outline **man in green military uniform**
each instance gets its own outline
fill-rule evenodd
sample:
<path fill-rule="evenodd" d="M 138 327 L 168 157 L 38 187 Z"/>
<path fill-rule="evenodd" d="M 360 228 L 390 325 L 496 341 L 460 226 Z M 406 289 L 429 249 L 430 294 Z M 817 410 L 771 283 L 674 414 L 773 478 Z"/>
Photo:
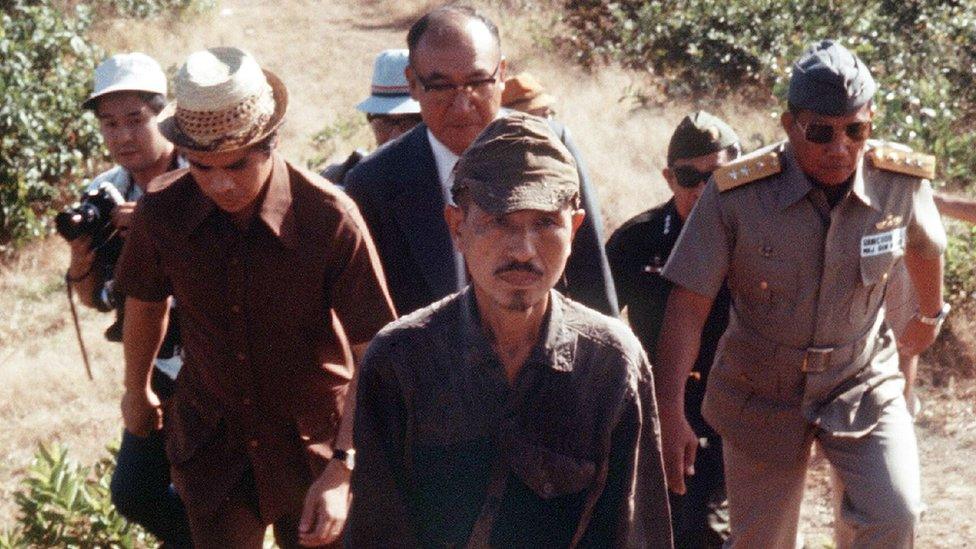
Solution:
<path fill-rule="evenodd" d="M 761 150 L 716 171 L 693 212 L 663 272 L 676 285 L 670 296 L 658 349 L 658 390 L 665 464 L 670 488 L 681 493 L 698 442 L 685 419 L 683 405 L 684 385 L 698 350 L 701 329 L 714 297 L 726 279 L 733 299 L 729 326 L 719 346 L 706 391 L 702 414 L 723 438 L 732 530 L 731 547 L 794 548 L 801 499 L 811 443 L 815 438 L 844 483 L 842 519 L 853 528 L 855 547 L 911 547 L 922 506 L 916 438 L 902 392 L 905 381 L 898 371 L 897 350 L 913 355 L 931 344 L 948 309 L 941 298 L 945 236 L 927 179 L 934 174 L 934 157 L 883 147 L 868 150 L 876 85 L 864 63 L 839 44 L 825 40 L 810 47 L 794 65 L 789 90 L 789 109 L 780 119 L 789 139 Z M 899 259 L 904 260 L 919 307 L 896 341 L 890 329 L 882 329 L 884 297 L 889 275 Z"/>

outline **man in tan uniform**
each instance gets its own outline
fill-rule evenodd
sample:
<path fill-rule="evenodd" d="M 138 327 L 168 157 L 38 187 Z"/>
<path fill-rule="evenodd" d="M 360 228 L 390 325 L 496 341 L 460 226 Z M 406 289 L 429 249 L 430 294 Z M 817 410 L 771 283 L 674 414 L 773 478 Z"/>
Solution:
<path fill-rule="evenodd" d="M 917 442 L 902 392 L 904 381 L 898 370 L 896 343 L 890 329 L 881 329 L 886 285 L 894 264 L 903 258 L 918 300 L 918 311 L 900 335 L 897 347 L 909 355 L 931 344 L 948 309 L 941 297 L 945 235 L 926 179 L 934 173 L 934 157 L 881 147 L 868 150 L 876 86 L 864 64 L 841 45 L 828 41 L 812 45 L 794 66 L 789 91 L 789 109 L 780 119 L 789 139 L 759 151 L 716 172 L 696 206 L 663 272 L 674 283 L 658 348 L 658 390 L 666 471 L 671 489 L 681 494 L 698 443 L 683 414 L 684 384 L 698 351 L 701 328 L 715 296 L 726 278 L 733 298 L 729 327 L 718 347 L 703 406 L 704 417 L 725 440 L 725 461 L 732 530 L 731 547 L 794 548 L 805 475 L 812 441 L 816 438 L 844 483 L 842 518 L 853 527 L 856 547 L 911 547 L 921 506 Z"/>

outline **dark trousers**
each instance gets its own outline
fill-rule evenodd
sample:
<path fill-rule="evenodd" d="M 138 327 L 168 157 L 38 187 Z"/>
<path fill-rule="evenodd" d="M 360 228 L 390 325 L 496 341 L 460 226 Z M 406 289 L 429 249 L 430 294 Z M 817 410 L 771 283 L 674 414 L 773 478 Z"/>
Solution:
<path fill-rule="evenodd" d="M 707 439 L 707 444 L 699 446 L 695 461 L 695 475 L 686 478 L 686 493 L 682 495 L 669 493 L 672 523 L 676 549 L 705 549 L 720 548 L 729 535 L 729 526 L 728 503 L 726 497 L 721 439 L 716 437 Z"/>
<path fill-rule="evenodd" d="M 211 514 L 199 516 L 191 515 L 190 519 L 195 547 L 199 549 L 222 549 L 226 548 L 245 549 L 262 549 L 268 524 L 262 520 L 259 514 L 258 496 L 253 473 L 249 469 L 234 487 L 219 508 Z M 298 537 L 298 526 L 301 516 L 302 509 L 300 503 L 294 510 L 276 519 L 272 525 L 276 544 L 283 549 L 299 548 Z M 342 547 L 341 537 L 340 540 L 325 547 Z"/>
<path fill-rule="evenodd" d="M 113 503 L 120 514 L 130 521 L 141 525 L 167 547 L 191 547 L 190 527 L 184 507 L 171 482 L 169 463 L 166 456 L 164 434 L 160 431 L 152 432 L 147 438 L 140 438 L 124 430 L 110 489 Z M 173 381 L 154 368 L 152 380 L 152 387 L 162 399 L 168 398 L 173 392 Z"/>

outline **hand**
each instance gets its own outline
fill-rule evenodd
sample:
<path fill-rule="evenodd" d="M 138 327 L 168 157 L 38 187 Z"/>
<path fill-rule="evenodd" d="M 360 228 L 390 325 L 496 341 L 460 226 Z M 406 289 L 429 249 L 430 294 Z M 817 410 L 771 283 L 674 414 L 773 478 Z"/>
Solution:
<path fill-rule="evenodd" d="M 122 414 L 125 428 L 131 433 L 139 437 L 147 437 L 150 431 L 162 429 L 162 410 L 159 398 L 151 389 L 147 388 L 143 391 L 126 391 L 123 395 L 121 403 Z"/>
<path fill-rule="evenodd" d="M 306 546 L 313 546 L 329 544 L 337 540 L 343 531 L 351 502 L 349 486 L 351 473 L 344 464 L 336 460 L 330 460 L 323 472 L 310 487 L 305 499 L 302 516 L 299 525 L 299 544 Z"/>
<path fill-rule="evenodd" d="M 938 333 L 939 325 L 930 325 L 919 321 L 917 317 L 913 317 L 906 326 L 897 342 L 898 352 L 904 355 L 915 355 L 919 354 L 931 345 L 934 341 Z"/>
<path fill-rule="evenodd" d="M 698 438 L 690 426 L 684 414 L 683 406 L 679 403 L 663 405 L 659 408 L 662 428 L 662 449 L 668 488 L 671 492 L 681 495 L 686 492 L 685 481 L 685 476 L 695 475 L 694 465 L 698 444 Z"/>
<path fill-rule="evenodd" d="M 83 235 L 69 242 L 70 250 L 70 262 L 68 270 L 68 276 L 73 279 L 79 279 L 84 277 L 91 271 L 95 256 L 94 252 L 91 248 L 92 239 L 90 235 Z"/>
<path fill-rule="evenodd" d="M 112 210 L 111 215 L 113 224 L 118 230 L 124 234 L 128 229 L 130 225 L 132 216 L 136 206 L 136 202 L 125 202 L 118 205 Z"/>

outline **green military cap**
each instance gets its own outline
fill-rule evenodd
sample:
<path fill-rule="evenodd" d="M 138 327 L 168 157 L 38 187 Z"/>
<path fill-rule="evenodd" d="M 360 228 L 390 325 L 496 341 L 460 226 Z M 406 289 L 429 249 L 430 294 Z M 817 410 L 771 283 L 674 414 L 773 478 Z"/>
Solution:
<path fill-rule="evenodd" d="M 823 40 L 808 47 L 793 66 L 788 93 L 788 99 L 792 107 L 809 110 L 827 116 L 841 116 L 855 111 L 870 101 L 878 88 L 866 65 L 855 55 L 843 46 L 833 40 Z"/>
<path fill-rule="evenodd" d="M 519 112 L 512 112 L 490 123 L 460 158 L 454 169 L 454 183 L 451 190 L 456 203 L 464 192 L 484 211 L 497 215 L 525 209 L 552 211 L 560 209 L 579 194 L 579 178 L 574 158 L 542 118 Z"/>
<path fill-rule="evenodd" d="M 676 160 L 705 156 L 739 143 L 739 138 L 732 128 L 721 119 L 705 111 L 700 110 L 685 116 L 678 125 L 671 137 L 668 148 L 667 157 L 667 162 L 670 167 Z"/>

